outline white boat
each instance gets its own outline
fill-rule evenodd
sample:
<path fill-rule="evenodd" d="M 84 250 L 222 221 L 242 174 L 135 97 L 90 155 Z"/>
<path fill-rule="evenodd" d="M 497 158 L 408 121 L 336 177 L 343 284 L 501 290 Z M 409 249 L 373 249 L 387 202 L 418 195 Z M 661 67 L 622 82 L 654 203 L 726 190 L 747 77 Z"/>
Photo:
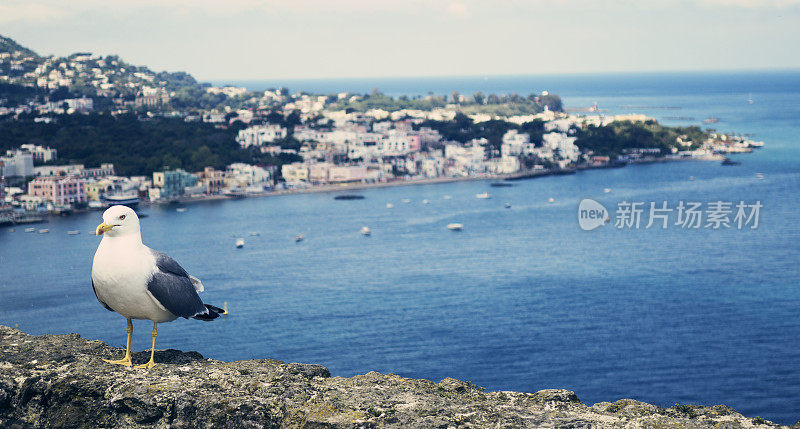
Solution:
<path fill-rule="evenodd" d="M 41 234 L 48 233 L 49 233 L 49 229 L 41 229 L 37 232 Z"/>
<path fill-rule="evenodd" d="M 451 223 L 446 226 L 448 228 L 447 229 L 455 231 L 461 231 L 463 228 L 463 224 L 459 223 Z"/>
<path fill-rule="evenodd" d="M 71 230 L 67 232 L 69 236 L 70 235 L 75 235 L 80 234 L 80 231 L 78 230 Z"/>
<path fill-rule="evenodd" d="M 448 199 L 446 200 L 452 199 L 452 196 L 448 195 L 446 195 L 442 198 L 444 199 Z"/>
<path fill-rule="evenodd" d="M 491 198 L 491 196 L 488 192 L 484 192 L 482 193 L 476 194 L 476 198 L 481 199 L 487 199 Z"/>
<path fill-rule="evenodd" d="M 25 228 L 24 232 L 29 233 L 30 233 L 35 231 L 35 228 Z"/>
<path fill-rule="evenodd" d="M 611 189 L 609 188 L 604 188 L 604 193 L 610 193 L 611 191 Z"/>
<path fill-rule="evenodd" d="M 103 200 L 109 205 L 124 205 L 129 207 L 134 208 L 139 204 L 139 200 L 138 195 L 134 194 L 120 195 L 109 195 L 104 197 Z"/>
<path fill-rule="evenodd" d="M 509 203 L 505 203 L 504 206 L 506 208 L 511 208 L 511 204 Z"/>
<path fill-rule="evenodd" d="M 763 177 L 765 176 L 761 173 L 756 173 L 756 178 L 761 179 L 765 178 Z"/>
<path fill-rule="evenodd" d="M 91 201 L 88 203 L 88 207 L 91 209 L 93 209 L 97 210 L 101 209 L 106 206 L 101 202 L 99 201 Z"/>
<path fill-rule="evenodd" d="M 422 203 L 428 205 L 426 204 L 430 204 L 430 201 L 426 199 L 422 201 Z"/>
<path fill-rule="evenodd" d="M 388 208 L 393 208 L 393 204 L 391 203 L 387 203 L 386 206 Z"/>
<path fill-rule="evenodd" d="M 550 203 L 553 203 L 555 201 L 554 198 L 553 199 L 552 197 L 548 199 L 549 204 Z"/>
<path fill-rule="evenodd" d="M 370 236 L 371 234 L 371 229 L 365 226 L 360 229 L 360 233 L 365 236 Z"/>
<path fill-rule="evenodd" d="M 301 234 L 298 234 L 295 238 L 295 242 L 299 242 L 303 240 L 304 238 L 305 237 Z"/>
<path fill-rule="evenodd" d="M 181 213 L 186 211 L 186 208 L 180 207 L 182 208 L 177 208 L 176 210 L 177 212 L 181 212 Z"/>
<path fill-rule="evenodd" d="M 258 232 L 249 232 L 249 236 L 260 236 L 260 233 Z"/>
<path fill-rule="evenodd" d="M 407 199 L 404 199 L 400 200 L 404 203 L 410 203 L 411 201 L 412 200 L 405 198 Z"/>
<path fill-rule="evenodd" d="M 689 179 L 691 181 L 695 180 L 695 177 L 694 176 L 690 176 Z"/>
<path fill-rule="evenodd" d="M 236 248 L 240 248 L 244 247 L 245 241 L 242 239 L 237 239 L 235 243 Z"/>

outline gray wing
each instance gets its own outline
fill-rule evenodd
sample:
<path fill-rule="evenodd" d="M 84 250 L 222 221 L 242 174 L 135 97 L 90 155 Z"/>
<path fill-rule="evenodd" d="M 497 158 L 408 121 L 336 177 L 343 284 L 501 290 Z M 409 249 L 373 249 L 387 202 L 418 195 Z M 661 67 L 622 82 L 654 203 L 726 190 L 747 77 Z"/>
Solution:
<path fill-rule="evenodd" d="M 101 300 L 100 299 L 96 291 L 96 290 L 93 279 L 92 280 L 92 287 L 94 292 L 97 299 L 106 309 L 110 311 L 114 311 L 113 309 L 109 307 L 106 303 Z"/>
<path fill-rule="evenodd" d="M 174 259 L 160 252 L 150 249 L 154 256 L 158 270 L 149 281 L 147 285 L 148 290 L 161 305 L 176 316 L 188 318 L 209 312 L 198 295 L 191 277 Z"/>

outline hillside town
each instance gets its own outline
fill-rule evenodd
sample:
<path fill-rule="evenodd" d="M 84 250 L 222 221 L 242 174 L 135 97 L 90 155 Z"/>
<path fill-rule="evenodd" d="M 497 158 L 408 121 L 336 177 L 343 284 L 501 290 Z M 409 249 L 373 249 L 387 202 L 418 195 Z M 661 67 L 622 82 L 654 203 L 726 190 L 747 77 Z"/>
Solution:
<path fill-rule="evenodd" d="M 661 127 L 653 119 L 640 114 L 610 115 L 592 111 L 576 115 L 563 112 L 560 98 L 545 91 L 525 97 L 515 95 L 453 94 L 394 99 L 374 90 L 372 94 L 343 93 L 323 95 L 289 91 L 285 88 L 251 91 L 241 87 L 198 84 L 186 73 L 157 73 L 122 62 L 118 57 L 80 53 L 65 57 L 41 57 L 3 37 L 0 44 L 0 83 L 6 91 L 0 101 L 0 120 L 11 121 L 33 118 L 33 123 L 55 123 L 69 115 L 136 115 L 142 122 L 162 118 L 180 118 L 186 123 L 203 123 L 218 129 L 233 130 L 239 149 L 278 160 L 270 163 L 233 163 L 223 166 L 199 166 L 199 172 L 164 166 L 148 174 L 117 176 L 112 160 L 89 166 L 58 157 L 60 148 L 48 146 L 47 141 L 7 148 L 0 158 L 0 223 L 20 222 L 40 214 L 102 208 L 110 204 L 162 203 L 364 186 L 478 178 L 512 178 L 622 165 L 627 163 L 671 159 L 724 159 L 722 154 L 748 151 L 763 144 L 740 136 L 711 132 L 679 133 L 663 146 L 627 147 L 617 154 L 598 150 L 578 140 L 594 129 L 617 126 Z M 495 136 L 472 137 L 463 130 L 488 126 L 502 130 Z M 448 131 L 450 124 L 467 123 L 458 136 Z"/>

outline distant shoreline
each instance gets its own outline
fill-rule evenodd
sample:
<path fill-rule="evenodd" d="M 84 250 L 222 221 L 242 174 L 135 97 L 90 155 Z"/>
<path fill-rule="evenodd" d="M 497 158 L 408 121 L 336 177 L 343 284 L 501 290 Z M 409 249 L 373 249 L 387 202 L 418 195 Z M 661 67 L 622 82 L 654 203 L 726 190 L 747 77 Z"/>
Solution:
<path fill-rule="evenodd" d="M 300 194 L 325 193 L 348 191 L 358 191 L 368 189 L 403 186 L 412 186 L 451 183 L 469 181 L 483 181 L 490 180 L 499 181 L 532 179 L 549 176 L 573 174 L 586 170 L 599 170 L 613 168 L 623 168 L 629 165 L 684 161 L 721 161 L 723 157 L 677 159 L 661 157 L 662 158 L 645 158 L 633 161 L 621 166 L 605 165 L 593 166 L 589 165 L 560 170 L 532 170 L 509 174 L 496 174 L 481 176 L 448 177 L 390 181 L 386 182 L 341 184 L 312 186 L 305 188 L 270 191 L 251 193 L 240 196 L 218 195 L 205 195 L 198 197 L 181 198 L 173 201 L 159 201 L 146 203 L 146 205 L 161 206 L 173 204 L 186 204 L 210 201 L 231 200 L 265 197 L 284 196 Z"/>

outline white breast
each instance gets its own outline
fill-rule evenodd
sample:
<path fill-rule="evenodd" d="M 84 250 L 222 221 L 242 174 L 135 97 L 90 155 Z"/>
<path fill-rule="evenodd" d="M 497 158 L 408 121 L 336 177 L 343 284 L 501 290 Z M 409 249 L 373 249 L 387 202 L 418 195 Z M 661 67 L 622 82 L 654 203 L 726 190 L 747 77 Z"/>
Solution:
<path fill-rule="evenodd" d="M 137 319 L 148 319 L 157 322 L 173 321 L 176 317 L 157 303 L 147 290 L 147 284 L 156 269 L 154 257 L 148 248 L 139 243 L 129 241 L 122 237 L 104 237 L 95 253 L 92 271 L 92 278 L 98 298 L 115 311 L 126 317 Z"/>

